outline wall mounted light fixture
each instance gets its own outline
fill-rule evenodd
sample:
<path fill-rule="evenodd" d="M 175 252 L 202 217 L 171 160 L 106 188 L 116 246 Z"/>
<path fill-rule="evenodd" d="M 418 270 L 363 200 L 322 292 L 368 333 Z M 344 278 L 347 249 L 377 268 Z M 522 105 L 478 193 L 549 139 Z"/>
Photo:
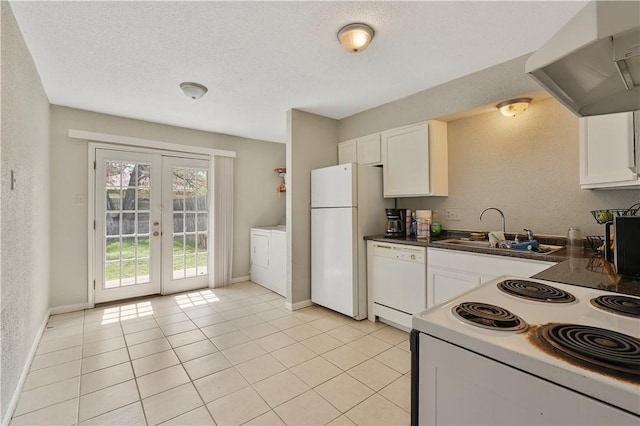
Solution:
<path fill-rule="evenodd" d="M 500 103 L 496 105 L 496 108 L 499 109 L 502 115 L 509 117 L 514 117 L 521 114 L 527 110 L 529 105 L 532 100 L 531 98 L 518 98 L 516 99 L 508 100 Z"/>
<path fill-rule="evenodd" d="M 186 96 L 194 100 L 202 98 L 208 91 L 207 87 L 198 83 L 190 82 L 184 82 L 179 85 L 185 95 Z"/>
<path fill-rule="evenodd" d="M 374 36 L 374 30 L 368 25 L 361 23 L 353 23 L 345 26 L 338 32 L 337 37 L 342 47 L 346 50 L 353 53 L 357 53 L 365 50 L 368 46 Z"/>

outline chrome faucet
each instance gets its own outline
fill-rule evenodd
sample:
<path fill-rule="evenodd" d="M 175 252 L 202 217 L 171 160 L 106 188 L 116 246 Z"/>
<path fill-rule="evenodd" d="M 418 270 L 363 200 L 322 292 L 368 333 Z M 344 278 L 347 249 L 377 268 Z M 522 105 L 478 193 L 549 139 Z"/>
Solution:
<path fill-rule="evenodd" d="M 502 230 L 504 234 L 506 232 L 505 225 L 505 217 L 503 213 L 500 209 L 492 207 L 490 207 L 485 209 L 480 213 L 479 219 L 481 222 L 484 213 L 489 210 L 494 210 L 498 212 L 501 216 L 502 226 Z"/>
<path fill-rule="evenodd" d="M 532 230 L 527 228 L 522 229 L 527 233 L 528 242 L 529 241 L 533 241 L 534 239 Z"/>

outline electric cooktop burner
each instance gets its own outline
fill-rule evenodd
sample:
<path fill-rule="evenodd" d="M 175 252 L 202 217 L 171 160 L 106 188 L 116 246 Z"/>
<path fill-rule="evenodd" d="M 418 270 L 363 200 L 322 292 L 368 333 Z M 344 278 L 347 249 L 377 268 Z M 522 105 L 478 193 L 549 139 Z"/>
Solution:
<path fill-rule="evenodd" d="M 640 383 L 640 339 L 628 335 L 605 329 L 590 326 L 571 324 L 547 324 L 539 326 L 536 332 L 536 338 L 547 352 L 557 355 L 569 362 L 573 362 L 599 372 Z"/>
<path fill-rule="evenodd" d="M 604 295 L 591 299 L 591 304 L 600 309 L 610 312 L 635 318 L 640 318 L 640 299 L 618 295 Z"/>
<path fill-rule="evenodd" d="M 454 315 L 465 322 L 484 328 L 501 331 L 521 331 L 527 329 L 527 324 L 523 319 L 501 307 L 485 303 L 473 302 L 464 302 L 451 309 Z"/>
<path fill-rule="evenodd" d="M 498 288 L 502 291 L 513 296 L 530 300 L 542 302 L 557 303 L 569 303 L 575 301 L 575 297 L 571 294 L 565 291 L 549 285 L 525 280 L 519 280 L 509 279 L 498 283 Z"/>

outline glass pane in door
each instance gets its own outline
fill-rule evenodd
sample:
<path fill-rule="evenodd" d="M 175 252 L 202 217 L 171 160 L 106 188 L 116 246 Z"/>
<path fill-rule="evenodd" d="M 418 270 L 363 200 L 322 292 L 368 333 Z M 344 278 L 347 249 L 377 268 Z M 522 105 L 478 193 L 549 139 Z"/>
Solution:
<path fill-rule="evenodd" d="M 199 276 L 207 275 L 208 253 L 208 233 L 207 228 L 208 198 L 208 170 L 203 168 L 172 166 L 172 195 L 173 217 L 173 252 L 172 261 L 173 279 L 181 279 Z"/>
<path fill-rule="evenodd" d="M 150 252 L 149 248 L 150 212 L 150 164 L 139 162 L 123 162 L 105 161 L 105 168 L 106 174 L 105 178 L 104 195 L 106 201 L 103 213 L 105 219 L 104 276 L 104 288 L 108 289 L 150 283 Z"/>

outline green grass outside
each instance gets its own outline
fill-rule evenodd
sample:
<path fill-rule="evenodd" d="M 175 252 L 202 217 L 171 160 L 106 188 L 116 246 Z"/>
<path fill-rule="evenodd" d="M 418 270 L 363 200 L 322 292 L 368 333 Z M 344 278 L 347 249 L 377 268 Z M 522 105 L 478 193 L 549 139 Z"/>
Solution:
<path fill-rule="evenodd" d="M 120 263 L 122 263 L 122 279 L 129 278 L 136 276 L 136 245 L 134 239 L 124 237 L 122 243 L 117 240 L 111 242 L 106 245 L 106 264 L 105 277 L 107 281 L 120 279 Z M 207 267 L 207 253 L 203 253 L 196 255 L 196 247 L 192 244 L 184 244 L 180 241 L 174 240 L 173 247 L 173 267 L 174 271 L 185 269 L 185 263 L 187 268 L 195 268 L 196 264 L 200 267 Z M 149 275 L 149 259 L 150 251 L 148 238 L 140 238 L 138 241 L 138 271 L 137 276 Z"/>

